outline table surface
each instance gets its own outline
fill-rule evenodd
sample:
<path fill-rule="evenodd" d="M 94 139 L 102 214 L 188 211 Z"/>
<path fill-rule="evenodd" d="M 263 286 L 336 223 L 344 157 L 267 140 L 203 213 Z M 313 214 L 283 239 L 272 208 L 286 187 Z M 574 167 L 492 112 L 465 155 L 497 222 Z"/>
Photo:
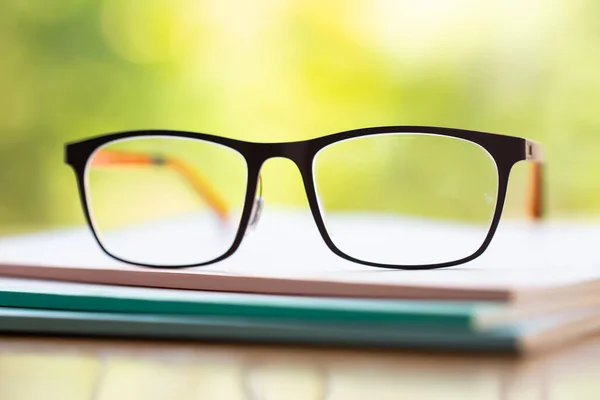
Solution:
<path fill-rule="evenodd" d="M 570 347 L 528 357 L 398 351 L 246 345 L 99 339 L 3 336 L 0 340 L 0 399 L 22 400 L 39 399 L 49 400 L 164 399 L 290 399 L 413 399 L 570 399 L 600 399 L 600 336 L 589 339 Z"/>

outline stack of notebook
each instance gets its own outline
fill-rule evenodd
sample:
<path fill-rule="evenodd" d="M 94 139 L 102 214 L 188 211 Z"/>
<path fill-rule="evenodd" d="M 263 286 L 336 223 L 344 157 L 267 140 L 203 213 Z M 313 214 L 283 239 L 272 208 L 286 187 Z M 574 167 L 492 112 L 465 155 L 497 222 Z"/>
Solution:
<path fill-rule="evenodd" d="M 219 264 L 188 270 L 160 270 L 129 266 L 110 259 L 102 253 L 86 228 L 1 238 L 0 246 L 0 332 L 250 342 L 373 347 L 418 348 L 529 353 L 557 347 L 600 332 L 600 254 L 594 246 L 600 235 L 600 224 L 553 221 L 535 225 L 525 222 L 503 221 L 491 246 L 483 256 L 468 264 L 441 270 L 407 271 L 379 269 L 350 263 L 332 254 L 322 242 L 310 218 L 303 214 L 274 212 L 262 219 L 259 228 L 245 242 L 235 255 Z"/>

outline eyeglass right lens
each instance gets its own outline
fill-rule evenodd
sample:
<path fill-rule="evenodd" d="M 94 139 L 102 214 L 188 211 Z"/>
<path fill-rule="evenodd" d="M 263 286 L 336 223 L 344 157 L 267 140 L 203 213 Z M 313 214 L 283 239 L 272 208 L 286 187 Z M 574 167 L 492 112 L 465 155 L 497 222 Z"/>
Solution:
<path fill-rule="evenodd" d="M 494 160 L 485 149 L 474 143 L 450 137 L 417 133 L 392 133 L 366 136 L 335 143 L 324 148 L 316 155 L 313 173 L 322 216 L 329 236 L 336 247 L 345 254 L 362 261 L 390 265 L 419 266 L 458 261 L 474 254 L 482 245 L 489 232 L 496 206 L 498 191 L 498 173 Z"/>
<path fill-rule="evenodd" d="M 242 155 L 230 148 L 204 141 L 164 136 L 143 136 L 109 143 L 96 151 L 91 157 L 86 169 L 86 198 L 94 229 L 104 249 L 112 255 L 124 261 L 166 267 L 193 265 L 211 261 L 226 253 L 232 245 L 237 232 L 245 197 L 247 177 L 247 165 Z"/>

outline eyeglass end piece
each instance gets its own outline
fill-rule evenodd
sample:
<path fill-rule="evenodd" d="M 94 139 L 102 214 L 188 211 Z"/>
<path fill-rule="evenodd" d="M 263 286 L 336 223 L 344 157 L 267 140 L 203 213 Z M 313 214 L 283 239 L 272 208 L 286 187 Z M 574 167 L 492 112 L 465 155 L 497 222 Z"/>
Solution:
<path fill-rule="evenodd" d="M 526 140 L 525 147 L 525 156 L 527 161 L 544 162 L 544 157 L 541 146 L 540 144 L 534 141 L 530 140 Z"/>

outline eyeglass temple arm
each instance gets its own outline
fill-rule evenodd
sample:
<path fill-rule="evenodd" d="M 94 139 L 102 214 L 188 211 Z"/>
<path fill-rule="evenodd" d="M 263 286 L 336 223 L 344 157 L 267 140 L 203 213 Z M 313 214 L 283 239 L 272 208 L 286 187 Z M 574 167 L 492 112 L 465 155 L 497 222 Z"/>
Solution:
<path fill-rule="evenodd" d="M 544 215 L 544 204 L 545 200 L 544 183 L 544 156 L 540 144 L 533 141 L 527 140 L 526 143 L 526 160 L 532 162 L 529 174 L 528 190 L 527 209 L 529 218 L 535 221 L 541 220 Z"/>
<path fill-rule="evenodd" d="M 215 189 L 208 179 L 197 170 L 182 160 L 175 158 L 169 158 L 127 151 L 107 150 L 100 150 L 95 155 L 92 161 L 92 165 L 97 166 L 120 165 L 161 166 L 167 167 L 176 172 L 187 181 L 198 195 L 203 198 L 216 213 L 223 222 L 227 221 L 229 210 L 229 206 L 226 201 Z"/>

